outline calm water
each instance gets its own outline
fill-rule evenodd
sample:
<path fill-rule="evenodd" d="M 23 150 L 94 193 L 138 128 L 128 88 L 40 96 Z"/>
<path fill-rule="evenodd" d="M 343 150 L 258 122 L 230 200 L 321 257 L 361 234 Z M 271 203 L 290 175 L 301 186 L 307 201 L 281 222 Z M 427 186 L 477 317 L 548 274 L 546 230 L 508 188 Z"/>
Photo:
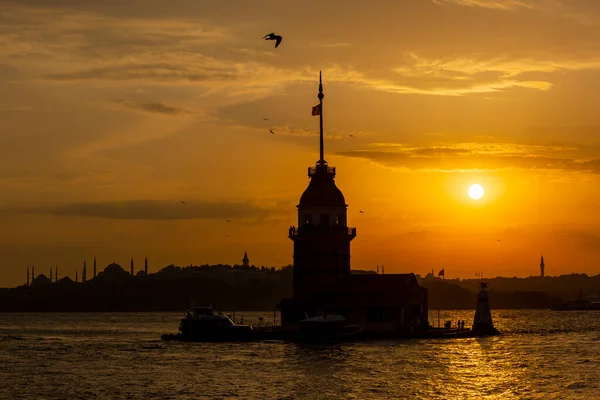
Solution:
<path fill-rule="evenodd" d="M 432 399 L 560 398 L 587 399 L 600 398 L 600 312 L 569 312 L 501 310 L 494 312 L 495 325 L 506 334 L 498 337 L 478 339 L 388 341 L 344 344 L 333 346 L 311 346 L 269 342 L 249 344 L 215 344 L 162 342 L 159 334 L 176 332 L 181 313 L 47 314 L 0 314 L 0 399 L 207 399 L 230 398 L 255 399 L 381 399 L 405 398 Z M 472 321 L 473 311 L 441 311 L 441 319 Z M 270 313 L 245 313 L 245 323 L 253 323 L 261 314 L 265 321 L 274 318 Z M 437 325 L 437 312 L 431 312 L 431 321 Z"/>

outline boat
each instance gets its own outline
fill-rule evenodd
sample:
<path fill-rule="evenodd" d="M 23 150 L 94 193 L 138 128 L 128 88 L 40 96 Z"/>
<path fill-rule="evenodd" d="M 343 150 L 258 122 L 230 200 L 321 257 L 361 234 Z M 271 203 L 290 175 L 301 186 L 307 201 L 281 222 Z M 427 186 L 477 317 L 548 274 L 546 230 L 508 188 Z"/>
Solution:
<path fill-rule="evenodd" d="M 600 298 L 597 296 L 593 296 L 591 295 L 584 298 L 580 295 L 580 299 L 573 301 L 563 302 L 552 307 L 551 310 L 558 311 L 566 311 L 589 310 L 600 310 Z"/>
<path fill-rule="evenodd" d="M 305 340 L 339 340 L 357 336 L 364 330 L 361 326 L 347 323 L 346 318 L 342 315 L 334 313 L 322 313 L 321 315 L 310 317 L 306 314 L 306 318 L 299 321 L 299 331 L 296 339 Z"/>
<path fill-rule="evenodd" d="M 160 336 L 164 340 L 197 341 L 202 342 L 227 341 L 246 341 L 254 339 L 254 328 L 250 325 L 238 325 L 227 316 L 220 312 L 216 314 L 211 305 L 201 306 L 193 307 L 185 312 L 185 317 L 181 319 L 179 329 L 180 333 L 175 335 L 170 334 Z"/>

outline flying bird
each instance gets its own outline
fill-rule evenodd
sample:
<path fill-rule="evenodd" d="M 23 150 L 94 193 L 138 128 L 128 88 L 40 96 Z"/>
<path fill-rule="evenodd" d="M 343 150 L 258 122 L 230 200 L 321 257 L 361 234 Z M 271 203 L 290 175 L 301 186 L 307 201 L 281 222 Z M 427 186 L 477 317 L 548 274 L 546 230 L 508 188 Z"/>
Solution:
<path fill-rule="evenodd" d="M 183 201 L 180 201 L 180 203 L 185 204 L 187 204 Z"/>
<path fill-rule="evenodd" d="M 360 213 L 363 214 L 364 214 L 364 211 L 363 210 L 359 210 Z"/>
<path fill-rule="evenodd" d="M 270 121 L 270 119 L 268 118 L 262 117 L 263 120 Z"/>
<path fill-rule="evenodd" d="M 355 136 L 356 135 L 350 134 L 349 133 L 349 137 L 354 138 Z"/>
<path fill-rule="evenodd" d="M 230 222 L 232 221 L 228 219 L 227 221 L 226 219 L 226 222 Z"/>
<path fill-rule="evenodd" d="M 275 48 L 277 48 L 281 42 L 282 40 L 282 36 L 276 35 L 274 34 L 276 33 L 271 33 L 266 35 L 262 38 L 265 40 L 276 40 Z"/>
<path fill-rule="evenodd" d="M 275 133 L 271 130 L 273 129 L 269 129 L 270 133 L 274 135 Z"/>

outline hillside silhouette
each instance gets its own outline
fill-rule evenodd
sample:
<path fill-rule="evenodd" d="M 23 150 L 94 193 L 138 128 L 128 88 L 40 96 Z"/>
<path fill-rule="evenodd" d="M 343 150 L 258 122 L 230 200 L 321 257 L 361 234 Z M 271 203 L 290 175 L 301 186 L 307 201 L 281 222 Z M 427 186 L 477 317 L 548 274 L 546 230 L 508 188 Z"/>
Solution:
<path fill-rule="evenodd" d="M 37 276 L 29 286 L 25 285 L 14 288 L 0 289 L 0 312 L 97 312 L 120 311 L 181 311 L 191 306 L 210 303 L 216 308 L 227 310 L 273 310 L 281 299 L 292 296 L 293 277 L 293 267 L 289 265 L 281 268 L 240 265 L 208 265 L 183 267 L 170 265 L 153 274 L 146 274 L 142 271 L 132 275 L 116 264 L 111 264 L 95 277 L 84 283 L 74 281 L 66 276 L 55 283 L 43 274 Z M 600 275 L 590 277 L 584 274 L 572 274 L 555 277 L 501 278 L 484 279 L 490 285 L 489 295 L 492 308 L 499 309 L 522 308 L 548 308 L 557 303 L 600 293 Z M 430 274 L 424 278 L 418 277 L 420 285 L 428 289 L 429 309 L 472 309 L 476 302 L 480 279 L 440 279 Z M 372 271 L 352 270 L 353 274 L 374 274 Z"/>

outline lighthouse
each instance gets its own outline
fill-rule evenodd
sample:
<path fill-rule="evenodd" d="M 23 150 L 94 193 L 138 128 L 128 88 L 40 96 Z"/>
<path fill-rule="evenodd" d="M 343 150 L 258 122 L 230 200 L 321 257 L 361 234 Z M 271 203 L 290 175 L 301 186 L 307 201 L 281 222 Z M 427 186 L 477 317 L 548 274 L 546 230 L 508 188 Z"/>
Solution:
<path fill-rule="evenodd" d="M 298 226 L 289 228 L 289 238 L 294 242 L 294 279 L 293 290 L 295 299 L 321 293 L 336 293 L 350 274 L 350 243 L 356 235 L 356 228 L 347 227 L 347 205 L 341 190 L 337 187 L 334 179 L 336 174 L 335 167 L 330 167 L 324 157 L 323 106 L 323 91 L 322 78 L 320 74 L 319 91 L 318 96 L 319 104 L 313 108 L 313 115 L 320 115 L 320 157 L 315 166 L 308 168 L 309 185 L 301 196 L 297 209 L 298 219 Z"/>

